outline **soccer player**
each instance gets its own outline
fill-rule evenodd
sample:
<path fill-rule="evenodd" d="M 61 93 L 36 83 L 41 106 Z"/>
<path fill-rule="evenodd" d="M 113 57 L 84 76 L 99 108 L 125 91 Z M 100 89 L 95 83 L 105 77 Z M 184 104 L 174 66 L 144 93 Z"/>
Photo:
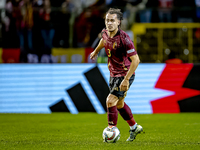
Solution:
<path fill-rule="evenodd" d="M 106 28 L 102 30 L 102 37 L 98 45 L 95 49 L 90 55 L 90 59 L 95 59 L 100 51 L 104 46 L 108 59 L 108 66 L 110 73 L 110 77 L 109 86 L 110 92 L 107 98 L 106 103 L 107 109 L 108 127 L 112 128 L 112 127 L 117 125 L 118 114 L 119 113 L 125 121 L 129 124 L 130 128 L 130 136 L 126 141 L 133 141 L 138 133 L 143 132 L 143 128 L 140 124 L 139 126 L 134 119 L 130 108 L 124 101 L 126 94 L 135 77 L 135 71 L 140 61 L 138 55 L 136 51 L 133 43 L 130 38 L 125 32 L 120 29 L 121 20 L 123 19 L 123 15 L 120 9 L 110 8 L 106 14 L 105 21 Z"/>

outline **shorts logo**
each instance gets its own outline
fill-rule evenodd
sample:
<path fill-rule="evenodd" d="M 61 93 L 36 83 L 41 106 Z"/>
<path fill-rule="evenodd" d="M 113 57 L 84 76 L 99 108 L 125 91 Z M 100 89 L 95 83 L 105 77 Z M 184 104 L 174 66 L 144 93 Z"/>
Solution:
<path fill-rule="evenodd" d="M 128 54 L 134 52 L 135 50 L 136 49 L 132 49 L 127 51 Z"/>
<path fill-rule="evenodd" d="M 119 88 L 117 87 L 115 87 L 114 90 L 119 91 Z"/>
<path fill-rule="evenodd" d="M 116 49 L 117 47 L 117 42 L 114 42 L 113 45 L 113 49 Z"/>

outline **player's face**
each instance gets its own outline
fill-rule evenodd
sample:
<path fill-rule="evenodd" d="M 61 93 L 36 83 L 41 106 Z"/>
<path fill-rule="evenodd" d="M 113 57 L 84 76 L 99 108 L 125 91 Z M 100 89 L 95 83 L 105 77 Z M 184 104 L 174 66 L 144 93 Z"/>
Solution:
<path fill-rule="evenodd" d="M 115 14 L 109 14 L 109 12 L 106 16 L 105 23 L 106 27 L 109 32 L 113 32 L 113 31 L 117 30 L 120 23 L 120 20 L 117 19 L 117 15 Z"/>

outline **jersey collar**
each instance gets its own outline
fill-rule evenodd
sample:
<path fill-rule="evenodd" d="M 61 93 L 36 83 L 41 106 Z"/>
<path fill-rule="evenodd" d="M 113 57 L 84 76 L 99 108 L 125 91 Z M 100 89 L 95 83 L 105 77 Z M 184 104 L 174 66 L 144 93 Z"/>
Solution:
<path fill-rule="evenodd" d="M 118 30 L 114 37 L 113 38 L 118 35 L 120 35 L 121 29 L 119 27 Z M 106 31 L 107 37 L 108 35 L 108 31 L 105 27 L 104 30 Z"/>

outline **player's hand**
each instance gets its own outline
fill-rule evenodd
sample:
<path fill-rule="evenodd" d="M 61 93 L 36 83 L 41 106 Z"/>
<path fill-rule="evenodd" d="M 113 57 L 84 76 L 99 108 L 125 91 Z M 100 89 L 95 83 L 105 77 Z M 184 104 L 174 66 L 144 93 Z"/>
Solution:
<path fill-rule="evenodd" d="M 97 57 L 97 55 L 94 50 L 90 55 L 90 59 L 95 60 Z"/>
<path fill-rule="evenodd" d="M 120 91 L 128 91 L 129 87 L 129 80 L 125 79 L 121 82 L 121 83 L 119 87 L 120 87 Z"/>

